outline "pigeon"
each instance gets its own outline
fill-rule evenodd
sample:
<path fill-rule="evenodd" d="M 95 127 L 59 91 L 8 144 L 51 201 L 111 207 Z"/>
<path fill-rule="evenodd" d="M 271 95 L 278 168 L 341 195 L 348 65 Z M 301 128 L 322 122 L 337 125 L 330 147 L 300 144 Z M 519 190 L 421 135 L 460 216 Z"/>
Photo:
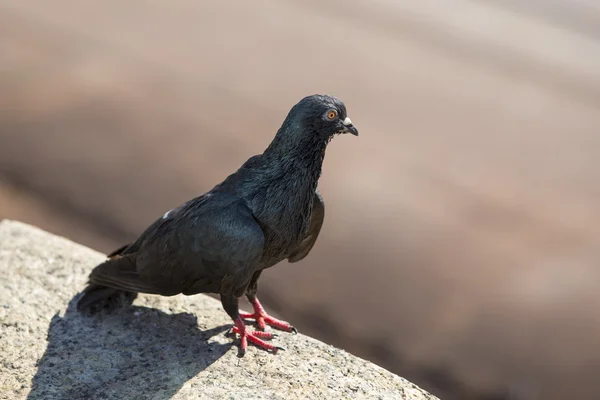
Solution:
<path fill-rule="evenodd" d="M 174 208 L 157 219 L 133 242 L 119 248 L 107 256 L 107 260 L 94 268 L 77 304 L 80 312 L 102 309 L 115 298 L 129 298 L 131 302 L 140 293 L 168 296 L 206 293 L 219 294 L 224 310 L 233 321 L 232 332 L 240 337 L 238 356 L 243 357 L 249 343 L 273 353 L 284 349 L 269 342 L 276 335 L 265 331 L 267 325 L 279 330 L 296 333 L 296 329 L 289 323 L 269 316 L 257 297 L 259 279 L 263 271 L 287 259 L 291 264 L 304 259 L 314 246 L 323 225 L 325 211 L 323 198 L 317 188 L 327 145 L 335 135 L 349 133 L 358 137 L 358 131 L 347 114 L 345 105 L 338 97 L 316 94 L 305 97 L 292 107 L 272 141 L 262 154 L 252 156 L 239 169 L 209 191 Z M 254 313 L 240 313 L 239 298 L 245 296 L 253 308 Z M 253 332 L 245 325 L 245 320 L 255 320 L 257 328 Z"/>

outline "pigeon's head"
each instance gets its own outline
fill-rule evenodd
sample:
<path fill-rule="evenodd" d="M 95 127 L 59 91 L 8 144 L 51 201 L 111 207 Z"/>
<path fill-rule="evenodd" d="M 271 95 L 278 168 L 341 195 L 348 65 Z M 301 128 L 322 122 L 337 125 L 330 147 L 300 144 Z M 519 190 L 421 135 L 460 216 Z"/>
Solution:
<path fill-rule="evenodd" d="M 291 109 L 282 127 L 282 131 L 288 136 L 300 136 L 304 139 L 313 138 L 318 140 L 322 139 L 329 140 L 336 134 L 350 133 L 358 137 L 358 131 L 347 114 L 345 104 L 339 99 L 333 96 L 325 95 L 311 95 L 304 98 Z"/>

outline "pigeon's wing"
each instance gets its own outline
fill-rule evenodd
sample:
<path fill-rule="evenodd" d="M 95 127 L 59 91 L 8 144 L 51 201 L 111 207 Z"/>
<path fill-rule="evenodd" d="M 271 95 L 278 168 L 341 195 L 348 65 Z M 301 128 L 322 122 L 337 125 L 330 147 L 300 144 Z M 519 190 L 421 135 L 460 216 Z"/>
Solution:
<path fill-rule="evenodd" d="M 181 293 L 188 295 L 199 293 L 214 293 L 229 294 L 243 292 L 248 284 L 253 274 L 258 268 L 264 245 L 264 234 L 247 205 L 233 194 L 215 193 L 201 205 L 191 204 L 167 222 L 161 225 L 140 245 L 136 260 L 137 270 L 142 280 L 151 284 L 166 295 Z"/>
<path fill-rule="evenodd" d="M 158 294 L 168 296 L 177 294 L 216 293 L 230 294 L 243 292 L 259 264 L 264 244 L 264 234 L 247 206 L 242 202 L 230 196 L 217 194 L 212 201 L 201 204 L 192 202 L 176 212 L 174 216 L 166 215 L 163 221 L 156 222 L 130 248 L 135 247 L 135 252 L 126 251 L 96 267 L 90 275 L 90 283 L 128 291 Z"/>
<path fill-rule="evenodd" d="M 288 262 L 293 263 L 299 261 L 306 257 L 314 245 L 320 232 L 324 219 L 325 211 L 324 202 L 322 197 L 316 190 L 314 200 L 313 207 L 309 229 L 307 235 L 292 253 L 288 256 Z"/>
<path fill-rule="evenodd" d="M 177 207 L 166 212 L 162 217 L 157 219 L 140 235 L 136 241 L 123 245 L 110 253 L 106 256 L 110 259 L 118 258 L 118 257 L 137 252 L 141 244 L 161 225 L 176 217 L 192 203 L 199 204 L 208 196 L 205 194 L 181 204 Z"/>

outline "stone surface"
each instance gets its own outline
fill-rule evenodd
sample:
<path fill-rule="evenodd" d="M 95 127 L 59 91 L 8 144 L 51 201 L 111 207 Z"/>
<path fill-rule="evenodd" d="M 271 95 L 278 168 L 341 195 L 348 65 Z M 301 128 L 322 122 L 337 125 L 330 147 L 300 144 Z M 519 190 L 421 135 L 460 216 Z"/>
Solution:
<path fill-rule="evenodd" d="M 280 334 L 275 340 L 288 350 L 273 356 L 252 346 L 243 359 L 238 358 L 236 348 L 227 334 L 231 323 L 217 301 L 205 295 L 164 297 L 141 295 L 132 306 L 113 313 L 90 317 L 79 314 L 74 310 L 74 304 L 91 268 L 104 258 L 102 254 L 25 224 L 6 220 L 0 222 L 0 398 L 5 399 L 221 399 L 295 399 L 300 398 L 327 399 L 436 399 L 417 386 L 375 365 L 311 338 L 301 335 Z"/>

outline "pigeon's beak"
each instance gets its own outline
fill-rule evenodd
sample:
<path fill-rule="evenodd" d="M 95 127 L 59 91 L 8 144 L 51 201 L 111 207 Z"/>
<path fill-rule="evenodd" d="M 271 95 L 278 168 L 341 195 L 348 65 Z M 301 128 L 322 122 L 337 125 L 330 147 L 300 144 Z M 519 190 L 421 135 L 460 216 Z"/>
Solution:
<path fill-rule="evenodd" d="M 342 132 L 345 133 L 350 133 L 356 136 L 359 134 L 357 129 L 352 123 L 351 119 L 347 116 L 342 122 L 344 126 Z"/>

